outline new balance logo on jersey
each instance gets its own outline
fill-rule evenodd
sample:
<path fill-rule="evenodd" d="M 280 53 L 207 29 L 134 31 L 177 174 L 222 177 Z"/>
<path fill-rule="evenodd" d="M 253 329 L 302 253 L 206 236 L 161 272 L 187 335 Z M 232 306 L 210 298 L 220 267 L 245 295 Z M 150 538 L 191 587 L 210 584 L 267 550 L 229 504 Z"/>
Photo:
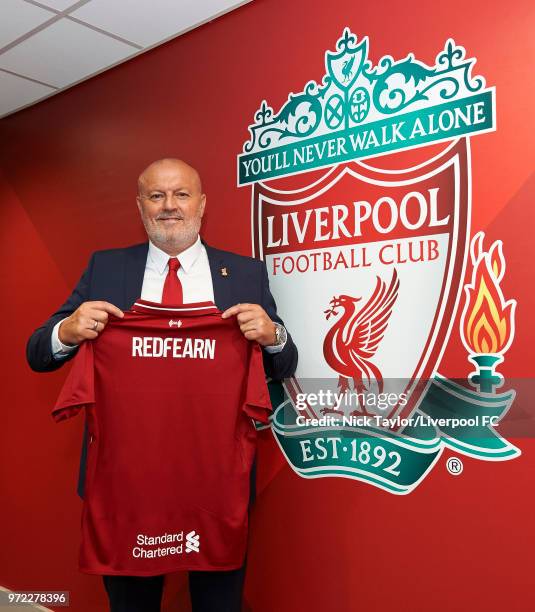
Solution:
<path fill-rule="evenodd" d="M 200 535 L 195 532 L 196 531 L 192 531 L 186 534 L 185 551 L 187 553 L 194 552 L 198 553 L 200 549 L 200 545 L 199 541 Z"/>
<path fill-rule="evenodd" d="M 170 327 L 176 326 L 177 328 L 182 326 L 182 321 L 180 320 L 175 321 L 171 319 L 168 324 L 169 324 L 169 328 Z"/>

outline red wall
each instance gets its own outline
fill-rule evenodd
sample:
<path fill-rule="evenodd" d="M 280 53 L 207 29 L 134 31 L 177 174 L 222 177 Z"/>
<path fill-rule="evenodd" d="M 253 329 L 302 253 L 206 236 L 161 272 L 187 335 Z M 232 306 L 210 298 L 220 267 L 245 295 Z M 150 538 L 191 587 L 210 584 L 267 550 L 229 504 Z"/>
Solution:
<path fill-rule="evenodd" d="M 518 299 L 516 338 L 501 371 L 507 377 L 533 377 L 533 242 L 535 182 L 532 163 L 535 15 L 530 0 L 494 3 L 481 1 L 357 3 L 353 1 L 259 0 L 44 102 L 0 121 L 0 175 L 2 335 L 4 425 L 0 434 L 2 554 L 0 584 L 12 589 L 70 589 L 72 611 L 105 610 L 106 601 L 100 579 L 76 572 L 81 502 L 75 492 L 83 419 L 54 425 L 49 413 L 68 369 L 49 375 L 32 374 L 24 360 L 25 343 L 32 330 L 51 314 L 70 292 L 93 250 L 131 244 L 145 239 L 134 201 L 137 175 L 152 159 L 179 155 L 200 170 L 208 200 L 203 235 L 210 244 L 250 255 L 250 188 L 236 188 L 236 157 L 248 135 L 247 128 L 263 97 L 277 110 L 291 91 L 299 91 L 309 79 L 320 80 L 324 73 L 323 52 L 333 47 L 346 24 L 359 36 L 369 35 L 371 60 L 390 54 L 398 59 L 411 52 L 430 65 L 449 36 L 478 59 L 475 71 L 497 88 L 497 132 L 472 138 L 473 228 L 486 230 L 488 242 L 502 238 L 508 269 L 502 286 L 507 299 Z M 352 480 L 328 478 L 311 481 L 298 478 L 281 458 L 269 431 L 261 434 L 259 495 L 253 517 L 246 594 L 247 608 L 259 612 L 345 610 L 529 610 L 535 607 L 535 582 L 532 561 L 535 446 L 527 435 L 514 441 L 524 452 L 518 460 L 496 463 L 466 459 L 462 477 L 454 478 L 447 474 L 443 459 L 414 493 L 401 498 Z M 529 382 L 513 408 L 531 420 Z M 451 344 L 440 369 L 446 373 L 461 354 L 460 344 Z M 188 599 L 183 575 L 168 586 L 167 599 L 176 591 L 181 602 Z"/>

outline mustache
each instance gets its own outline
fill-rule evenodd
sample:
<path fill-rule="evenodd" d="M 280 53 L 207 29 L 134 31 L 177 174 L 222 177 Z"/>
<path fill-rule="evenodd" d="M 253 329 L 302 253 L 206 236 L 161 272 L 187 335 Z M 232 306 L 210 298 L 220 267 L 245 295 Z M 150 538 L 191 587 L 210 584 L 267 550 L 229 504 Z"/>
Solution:
<path fill-rule="evenodd" d="M 174 214 L 171 215 L 167 214 L 161 214 L 155 217 L 156 220 L 175 219 L 183 220 L 183 216 Z"/>

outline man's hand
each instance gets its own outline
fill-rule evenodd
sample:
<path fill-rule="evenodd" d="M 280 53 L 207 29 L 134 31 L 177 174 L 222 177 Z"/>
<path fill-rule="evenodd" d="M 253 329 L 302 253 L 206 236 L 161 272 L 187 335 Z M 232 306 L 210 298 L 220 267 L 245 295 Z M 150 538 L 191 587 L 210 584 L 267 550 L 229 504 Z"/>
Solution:
<path fill-rule="evenodd" d="M 90 301 L 80 304 L 82 305 L 60 324 L 58 331 L 58 336 L 60 341 L 64 344 L 73 346 L 80 344 L 83 340 L 96 338 L 100 332 L 104 329 L 108 321 L 109 314 L 122 318 L 124 315 L 122 311 L 111 303 L 104 301 Z"/>
<path fill-rule="evenodd" d="M 255 340 L 263 346 L 273 346 L 276 342 L 275 325 L 261 306 L 257 304 L 252 304 L 245 303 L 235 305 L 229 308 L 222 314 L 222 318 L 228 318 L 236 314 L 241 331 L 248 340 Z"/>

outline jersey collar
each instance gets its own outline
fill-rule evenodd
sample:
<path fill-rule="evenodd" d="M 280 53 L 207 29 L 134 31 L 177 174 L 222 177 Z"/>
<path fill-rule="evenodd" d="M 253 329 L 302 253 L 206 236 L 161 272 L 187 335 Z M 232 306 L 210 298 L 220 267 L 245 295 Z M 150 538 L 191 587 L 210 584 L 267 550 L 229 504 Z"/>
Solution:
<path fill-rule="evenodd" d="M 151 314 L 157 316 L 164 316 L 168 315 L 173 316 L 197 316 L 209 314 L 217 314 L 221 312 L 214 303 L 209 301 L 183 304 L 174 306 L 172 305 L 163 305 L 160 303 L 149 301 L 138 298 L 131 308 L 131 311 L 139 313 Z"/>

